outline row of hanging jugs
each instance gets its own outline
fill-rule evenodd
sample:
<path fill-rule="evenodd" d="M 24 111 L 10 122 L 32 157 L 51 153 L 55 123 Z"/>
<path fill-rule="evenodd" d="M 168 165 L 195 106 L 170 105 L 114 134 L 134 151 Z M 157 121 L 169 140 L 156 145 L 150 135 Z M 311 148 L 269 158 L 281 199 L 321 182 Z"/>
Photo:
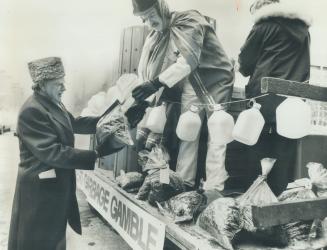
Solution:
<path fill-rule="evenodd" d="M 247 145 L 251 146 L 257 143 L 265 123 L 264 119 L 260 111 L 261 105 L 252 99 L 252 107 L 241 112 L 238 117 L 235 124 L 234 119 L 230 114 L 225 111 L 223 106 L 219 104 L 213 105 L 213 112 L 208 120 L 208 130 L 211 142 L 218 145 L 225 145 L 235 140 Z M 296 139 L 303 137 L 309 134 L 311 123 L 311 109 L 309 105 L 300 98 L 294 97 L 289 97 L 277 107 L 276 112 L 277 133 L 287 138 Z M 188 111 L 184 112 L 180 117 L 176 129 L 176 133 L 179 138 L 184 141 L 195 141 L 199 135 L 202 123 L 199 115 L 200 109 L 195 105 L 191 105 Z M 147 109 L 144 117 L 138 126 L 150 129 L 153 133 L 163 133 L 164 128 L 167 120 L 166 113 L 166 104 L 164 101 L 161 105 Z"/>

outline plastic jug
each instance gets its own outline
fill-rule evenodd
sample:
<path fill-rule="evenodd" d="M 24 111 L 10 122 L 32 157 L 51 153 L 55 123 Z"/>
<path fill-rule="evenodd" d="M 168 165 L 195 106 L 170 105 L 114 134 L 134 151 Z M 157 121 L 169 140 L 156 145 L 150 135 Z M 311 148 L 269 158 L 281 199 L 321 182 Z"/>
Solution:
<path fill-rule="evenodd" d="M 197 137 L 200 131 L 201 127 L 201 120 L 198 113 L 199 111 L 198 107 L 194 105 L 192 105 L 189 110 L 182 114 L 179 119 L 176 130 L 176 133 L 179 138 L 184 141 L 194 141 Z"/>
<path fill-rule="evenodd" d="M 276 108 L 276 113 L 277 133 L 285 137 L 293 139 L 297 139 L 305 136 L 309 134 L 311 123 L 311 116 L 312 114 L 310 106 L 300 98 L 290 97 L 285 100 Z"/>
<path fill-rule="evenodd" d="M 166 113 L 166 103 L 163 102 L 162 105 L 152 108 L 147 119 L 145 127 L 149 129 L 154 133 L 163 133 L 165 125 L 167 120 Z"/>
<path fill-rule="evenodd" d="M 261 105 L 258 103 L 254 102 L 253 107 L 240 113 L 240 114 L 236 122 L 232 135 L 235 140 L 250 146 L 255 145 L 258 140 L 262 130 L 265 122 L 263 117 L 260 111 Z"/>
<path fill-rule="evenodd" d="M 218 145 L 224 145 L 233 141 L 233 139 L 232 134 L 234 126 L 234 121 L 233 117 L 224 110 L 222 106 L 218 104 L 219 105 L 215 105 L 213 109 L 214 111 L 208 120 L 208 129 L 211 142 Z"/>

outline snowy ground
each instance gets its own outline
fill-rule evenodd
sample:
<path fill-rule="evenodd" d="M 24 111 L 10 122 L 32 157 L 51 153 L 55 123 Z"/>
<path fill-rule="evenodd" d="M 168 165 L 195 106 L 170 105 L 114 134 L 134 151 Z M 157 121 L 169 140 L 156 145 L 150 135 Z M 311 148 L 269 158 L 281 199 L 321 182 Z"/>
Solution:
<path fill-rule="evenodd" d="M 69 227 L 67 231 L 67 250 L 106 250 L 117 249 L 121 250 L 130 249 L 130 248 L 119 235 L 97 216 L 91 211 L 83 193 L 78 191 L 78 199 L 80 207 L 83 234 L 82 236 L 75 234 Z M 0 136 L 0 250 L 5 250 L 7 247 L 8 235 L 12 204 L 18 165 L 18 158 L 19 154 L 17 138 L 13 136 L 13 133 L 7 133 Z"/>

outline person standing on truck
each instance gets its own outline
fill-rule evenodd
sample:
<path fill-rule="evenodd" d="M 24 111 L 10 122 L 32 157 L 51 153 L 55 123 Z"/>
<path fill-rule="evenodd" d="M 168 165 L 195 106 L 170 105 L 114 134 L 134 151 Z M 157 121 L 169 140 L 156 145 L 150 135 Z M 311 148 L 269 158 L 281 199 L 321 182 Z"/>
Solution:
<path fill-rule="evenodd" d="M 211 105 L 229 101 L 232 93 L 234 78 L 233 67 L 216 35 L 214 28 L 209 24 L 204 16 L 195 10 L 176 12 L 170 11 L 165 0 L 133 0 L 134 15 L 139 16 L 151 30 L 145 41 L 139 65 L 139 78 L 142 83 L 133 90 L 133 96 L 136 100 L 141 101 L 154 94 L 158 100 L 167 96 L 178 96 L 178 102 L 181 102 L 181 113 L 186 112 L 192 104 L 198 104 L 201 111 L 199 115 L 203 122 L 205 115 L 211 115 Z M 209 138 L 206 160 L 206 180 L 204 184 L 204 190 L 223 190 L 225 181 L 228 177 L 225 166 L 226 145 L 216 145 L 210 142 Z M 194 142 L 181 141 L 177 150 L 178 154 L 176 166 L 176 171 L 183 179 L 188 189 L 194 189 L 197 171 L 200 134 Z M 168 114 L 166 128 L 170 127 L 170 132 L 176 136 L 175 131 Z M 166 143 L 170 146 L 176 142 L 170 140 Z M 169 110 L 169 99 L 166 110 Z M 163 95 L 159 97 L 162 91 Z"/>
<path fill-rule="evenodd" d="M 254 25 L 245 43 L 242 47 L 239 56 L 239 71 L 245 76 L 251 76 L 246 87 L 246 94 L 248 98 L 261 95 L 261 79 L 264 77 L 272 77 L 301 82 L 309 81 L 310 73 L 310 40 L 309 27 L 311 23 L 311 19 L 298 8 L 296 1 L 288 0 L 255 0 L 251 6 L 250 11 L 254 18 Z M 253 175 L 254 179 L 260 172 L 260 159 L 267 157 L 276 158 L 277 160 L 271 172 L 268 177 L 268 183 L 274 193 L 278 195 L 285 189 L 289 181 L 292 181 L 295 166 L 297 141 L 293 139 L 288 139 L 277 134 L 276 129 L 276 117 L 275 113 L 277 106 L 286 98 L 275 96 L 268 96 L 257 100 L 262 106 L 261 110 L 266 122 L 264 129 L 257 144 L 250 148 L 250 155 L 251 161 L 255 162 L 255 169 Z"/>
<path fill-rule="evenodd" d="M 66 109 L 61 100 L 65 87 L 65 74 L 61 59 L 56 57 L 51 57 L 32 61 L 28 65 L 34 84 L 32 88 L 34 92 L 26 101 L 19 112 L 17 126 L 17 135 L 19 140 L 20 160 L 13 204 L 8 246 L 8 250 L 61 250 L 66 248 L 65 234 L 67 221 L 74 231 L 81 234 L 80 216 L 75 192 L 76 186 L 75 169 L 94 170 L 96 159 L 120 150 L 123 146 L 111 138 L 107 140 L 95 150 L 83 150 L 74 148 L 74 133 L 89 134 L 95 133 L 96 127 L 99 117 L 84 117 L 74 118 Z"/>

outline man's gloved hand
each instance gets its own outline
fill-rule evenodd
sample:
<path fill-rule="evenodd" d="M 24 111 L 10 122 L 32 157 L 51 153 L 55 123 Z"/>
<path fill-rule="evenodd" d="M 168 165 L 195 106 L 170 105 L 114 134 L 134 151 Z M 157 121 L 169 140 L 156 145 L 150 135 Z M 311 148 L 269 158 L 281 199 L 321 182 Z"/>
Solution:
<path fill-rule="evenodd" d="M 113 136 L 108 136 L 105 140 L 101 145 L 97 145 L 96 150 L 97 156 L 100 157 L 106 156 L 117 152 L 124 148 L 125 146 L 125 144 L 123 144 L 116 140 L 116 138 L 112 135 Z"/>
<path fill-rule="evenodd" d="M 139 86 L 138 86 L 132 91 L 132 95 L 135 100 L 139 101 L 143 101 L 154 93 L 158 91 L 160 87 L 165 86 L 159 81 L 159 77 L 155 79 L 144 83 Z"/>
<path fill-rule="evenodd" d="M 128 109 L 125 113 L 125 115 L 127 118 L 131 128 L 135 128 L 137 125 L 143 118 L 145 114 L 146 109 L 149 107 L 149 103 L 146 101 L 140 101 L 139 103 L 135 104 Z"/>

